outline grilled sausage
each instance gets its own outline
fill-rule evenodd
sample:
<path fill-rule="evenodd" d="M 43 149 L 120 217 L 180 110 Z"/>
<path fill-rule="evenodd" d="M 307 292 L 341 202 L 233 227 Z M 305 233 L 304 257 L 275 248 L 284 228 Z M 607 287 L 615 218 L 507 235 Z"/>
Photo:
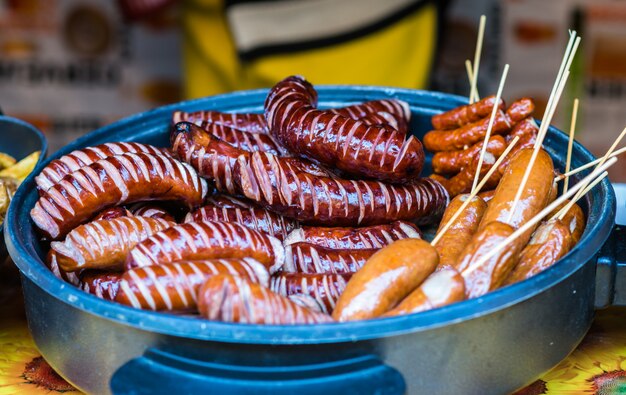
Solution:
<path fill-rule="evenodd" d="M 65 177 L 41 196 L 31 211 L 31 217 L 36 225 L 48 239 L 57 240 L 65 236 L 69 231 L 92 218 L 94 213 L 113 206 L 148 200 L 162 200 L 177 201 L 192 209 L 199 207 L 207 193 L 208 189 L 206 181 L 200 178 L 192 167 L 169 157 L 141 153 L 139 154 L 124 154 L 103 159 L 84 167 Z"/>
<path fill-rule="evenodd" d="M 479 142 L 484 140 L 488 128 L 489 120 L 489 116 L 475 122 L 467 124 L 454 130 L 435 130 L 427 132 L 424 137 L 423 142 L 426 149 L 433 152 L 446 151 L 453 151 L 467 148 Z M 512 123 L 503 111 L 498 110 L 495 117 L 492 129 L 492 135 L 500 135 L 509 131 L 512 127 Z"/>
<path fill-rule="evenodd" d="M 235 222 L 243 225 L 249 228 L 266 233 L 282 241 L 289 233 L 299 225 L 297 221 L 288 219 L 280 215 L 261 208 L 221 207 L 213 205 L 206 205 L 195 211 L 187 214 L 184 222 L 218 221 L 225 222 Z"/>
<path fill-rule="evenodd" d="M 102 220 L 91 222 L 73 229 L 67 236 L 63 242 L 51 242 L 51 249 L 56 251 L 58 263 L 63 270 L 70 272 L 86 269 L 117 270 L 122 270 L 127 255 L 134 246 L 152 235 L 175 224 L 161 219 L 138 217 L 117 217 L 111 220 Z"/>
<path fill-rule="evenodd" d="M 175 111 L 172 116 L 172 124 L 176 124 L 180 122 L 189 122 L 199 126 L 203 123 L 213 123 L 236 129 L 245 132 L 261 134 L 267 134 L 268 130 L 264 115 L 262 114 L 238 113 L 226 113 L 215 111 L 200 111 L 188 113 L 189 112 Z"/>
<path fill-rule="evenodd" d="M 481 265 L 475 268 L 475 263 L 488 254 L 514 232 L 514 228 L 505 223 L 495 221 L 489 223 L 483 228 L 478 230 L 470 242 L 460 255 L 457 269 L 465 280 L 466 297 L 473 298 L 481 296 L 499 287 L 516 265 L 521 251 L 525 243 L 518 237 Z"/>
<path fill-rule="evenodd" d="M 198 293 L 198 308 L 202 316 L 210 320 L 256 324 L 276 324 L 280 325 L 293 324 L 308 324 L 332 322 L 331 318 L 327 315 L 309 310 L 291 301 L 286 297 L 279 295 L 264 287 L 239 277 L 224 275 L 217 275 L 210 278 L 203 284 Z"/>
<path fill-rule="evenodd" d="M 251 133 L 220 124 L 216 123 L 209 123 L 205 121 L 198 125 L 206 131 L 216 137 L 238 148 L 251 152 L 259 151 L 271 153 L 277 155 L 282 155 L 286 153 L 279 145 L 269 134 L 261 133 Z"/>
<path fill-rule="evenodd" d="M 438 263 L 437 251 L 428 242 L 418 239 L 405 239 L 397 241 L 382 249 L 372 256 L 360 270 L 352 276 L 339 300 L 333 313 L 333 318 L 339 321 L 346 321 L 373 318 L 382 315 L 394 306 L 420 285 L 435 269 Z"/>
<path fill-rule="evenodd" d="M 285 238 L 284 243 L 286 245 L 303 242 L 313 244 L 320 247 L 335 249 L 366 249 L 381 248 L 391 243 L 396 240 L 408 238 L 421 238 L 421 234 L 418 228 L 411 223 L 404 221 L 394 221 L 393 223 L 357 228 L 321 227 L 313 227 L 305 226 L 294 230 Z"/>
<path fill-rule="evenodd" d="M 302 294 L 294 294 L 286 296 L 288 299 L 298 305 L 312 311 L 320 313 L 324 313 L 324 307 L 314 298 L 308 295 Z"/>
<path fill-rule="evenodd" d="M 503 175 L 509 165 L 512 158 L 520 151 L 527 148 L 532 148 L 535 144 L 539 129 L 533 118 L 526 118 L 515 125 L 511 132 L 506 137 L 507 146 L 515 137 L 519 137 L 519 140 L 499 166 L 498 172 Z"/>
<path fill-rule="evenodd" d="M 293 153 L 329 167 L 338 169 L 346 174 L 392 182 L 407 182 L 418 177 L 422 169 L 424 158 L 422 144 L 412 135 L 407 141 L 403 134 L 390 127 L 370 125 L 324 110 L 316 109 L 317 95 L 312 85 L 300 77 L 291 76 L 281 81 L 271 89 L 265 103 L 265 112 L 271 134 L 283 146 Z"/>
<path fill-rule="evenodd" d="M 490 116 L 494 106 L 496 97 L 493 95 L 484 98 L 478 102 L 458 107 L 440 114 L 434 115 L 431 120 L 434 129 L 442 130 L 455 129 L 470 123 L 473 123 L 485 117 Z M 498 104 L 499 109 L 504 110 L 505 106 L 504 101 L 500 100 Z"/>
<path fill-rule="evenodd" d="M 477 230 L 482 217 L 487 207 L 487 205 L 481 197 L 475 196 L 434 246 L 439 256 L 439 268 L 455 267 L 461 253 L 470 241 Z M 442 228 L 448 223 L 467 199 L 470 195 L 457 195 L 449 204 L 443 216 L 437 233 L 441 232 Z"/>
<path fill-rule="evenodd" d="M 377 248 L 369 249 L 331 249 L 317 246 L 307 243 L 296 243 L 285 246 L 285 263 L 283 269 L 285 272 L 308 273 L 353 273 L 360 269 L 371 256 L 379 250 Z"/>
<path fill-rule="evenodd" d="M 270 281 L 270 289 L 277 294 L 288 297 L 292 295 L 303 294 L 313 297 L 322 308 L 322 312 L 328 314 L 332 313 L 338 299 L 345 288 L 347 282 L 350 278 L 352 274 L 319 274 L 297 273 L 281 273 L 273 276 Z"/>
<path fill-rule="evenodd" d="M 432 163 L 433 171 L 438 174 L 455 174 L 459 172 L 465 167 L 467 167 L 470 163 L 482 150 L 483 142 L 481 141 L 464 150 L 439 152 L 435 153 L 432 159 Z M 490 138 L 487 148 L 487 152 L 489 152 L 497 158 L 503 153 L 507 145 L 503 136 L 495 135 Z"/>
<path fill-rule="evenodd" d="M 174 216 L 160 205 L 148 202 L 141 202 L 132 205 L 128 207 L 128 211 L 130 211 L 134 216 L 152 218 L 156 218 L 161 219 L 172 222 L 176 222 Z"/>
<path fill-rule="evenodd" d="M 544 222 L 539 226 L 528 243 L 521 252 L 518 263 L 512 271 L 507 277 L 502 285 L 509 285 L 529 278 L 535 275 L 551 266 L 568 253 L 574 244 L 572 238 L 568 225 L 557 219 Z"/>
<path fill-rule="evenodd" d="M 532 115 L 535 109 L 534 101 L 530 98 L 521 98 L 512 103 L 506 111 L 506 113 L 510 120 L 514 123 L 520 122 L 522 120 Z"/>
<path fill-rule="evenodd" d="M 442 307 L 465 299 L 465 283 L 463 277 L 454 269 L 448 268 L 433 273 L 416 289 L 405 298 L 394 308 L 383 315 L 386 317 L 416 313 Z"/>
<path fill-rule="evenodd" d="M 572 247 L 577 244 L 582 236 L 586 224 L 585 217 L 584 213 L 582 209 L 578 204 L 574 204 L 563 217 L 560 221 L 568 227 L 571 235 L 572 243 Z M 567 200 L 560 205 L 555 208 L 552 213 L 548 215 L 548 218 L 552 218 L 557 213 L 566 205 L 571 201 Z"/>
<path fill-rule="evenodd" d="M 60 181 L 65 176 L 83 167 L 105 158 L 126 153 L 147 153 L 155 155 L 165 155 L 163 149 L 149 145 L 131 142 L 121 142 L 117 143 L 106 143 L 101 145 L 79 149 L 50 162 L 35 178 L 36 183 L 40 193 L 49 189 Z"/>
<path fill-rule="evenodd" d="M 86 292 L 94 295 L 102 299 L 113 301 L 118 293 L 120 283 L 123 272 L 111 272 L 95 270 L 88 270 L 80 273 L 80 282 L 79 287 Z"/>
<path fill-rule="evenodd" d="M 58 264 L 57 257 L 58 259 L 57 253 L 53 250 L 49 250 L 45 262 L 46 266 L 50 269 L 54 276 L 75 286 L 79 286 L 80 280 L 77 273 L 67 272 L 60 268 Z"/>
<path fill-rule="evenodd" d="M 220 208 L 236 208 L 249 209 L 255 207 L 254 203 L 240 198 L 222 194 L 217 194 L 210 196 L 206 199 L 206 203 Z"/>
<path fill-rule="evenodd" d="M 126 265 L 127 270 L 137 267 L 156 265 L 186 260 L 223 259 L 232 258 L 241 259 L 247 257 L 253 258 L 266 266 L 271 274 L 281 268 L 284 262 L 284 249 L 280 241 L 264 233 L 253 230 L 236 223 L 212 222 L 193 222 L 174 226 L 153 235 L 135 246 L 127 256 Z"/>
<path fill-rule="evenodd" d="M 491 189 L 493 190 L 483 191 L 480 192 L 476 195 L 483 199 L 483 201 L 488 205 L 493 198 L 495 194 L 495 189 Z"/>
<path fill-rule="evenodd" d="M 507 223 L 517 229 L 542 210 L 549 202 L 553 185 L 554 169 L 552 160 L 547 152 L 540 150 L 531 171 L 530 176 L 524 188 L 519 202 L 515 208 L 511 220 L 507 222 L 515 195 L 531 158 L 533 150 L 529 148 L 525 148 L 517 153 L 511 160 L 498 185 L 495 194 L 483 216 L 479 229 L 483 229 L 491 222 L 498 221 Z M 520 238 L 522 245 L 526 244 L 532 233 L 532 229 Z"/>
<path fill-rule="evenodd" d="M 96 215 L 92 221 L 105 220 L 109 220 L 121 217 L 130 216 L 134 215 L 130 211 L 123 207 L 112 207 L 105 209 Z"/>
<path fill-rule="evenodd" d="M 245 278 L 249 281 L 268 287 L 269 274 L 263 265 L 253 259 L 245 258 L 243 259 L 224 259 L 189 261 L 184 261 L 155 266 L 135 268 L 124 273 L 119 285 L 119 291 L 115 300 L 120 303 L 141 309 L 146 309 L 156 311 L 176 311 L 195 310 L 197 306 L 197 295 L 199 287 L 210 277 L 222 274 Z"/>
<path fill-rule="evenodd" d="M 340 108 L 329 109 L 330 112 L 347 117 L 354 120 L 360 120 L 368 126 L 377 125 L 388 125 L 392 127 L 402 134 L 406 134 L 408 130 L 408 123 L 411 117 L 410 107 L 406 102 L 395 99 L 384 99 L 380 100 L 375 100 Z"/>

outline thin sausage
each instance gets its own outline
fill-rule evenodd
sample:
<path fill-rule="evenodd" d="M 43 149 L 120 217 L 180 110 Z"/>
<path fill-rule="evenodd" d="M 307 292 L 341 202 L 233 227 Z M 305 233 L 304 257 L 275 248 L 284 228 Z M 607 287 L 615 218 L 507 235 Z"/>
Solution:
<path fill-rule="evenodd" d="M 346 286 L 347 282 L 350 278 L 352 274 L 319 274 L 297 273 L 282 273 L 272 276 L 270 283 L 270 289 L 277 294 L 288 297 L 292 295 L 301 294 L 308 295 L 314 298 L 319 305 L 322 306 L 322 312 L 328 314 L 332 313 L 338 299 L 342 293 Z"/>
<path fill-rule="evenodd" d="M 141 153 L 139 154 L 124 154 L 99 160 L 68 175 L 41 196 L 31 211 L 31 217 L 44 236 L 52 240 L 63 238 L 69 231 L 93 217 L 94 213 L 113 206 L 149 200 L 177 201 L 191 209 L 195 209 L 201 205 L 208 191 L 208 186 L 205 180 L 201 179 L 192 167 L 170 157 Z"/>
<path fill-rule="evenodd" d="M 222 125 L 251 133 L 258 133 L 267 134 L 268 130 L 264 115 L 262 114 L 240 113 L 226 113 L 215 111 L 205 111 L 189 112 L 175 111 L 172 116 L 172 124 L 176 124 L 180 122 L 189 122 L 199 126 L 204 122 Z"/>
<path fill-rule="evenodd" d="M 353 273 L 359 270 L 372 255 L 376 253 L 379 249 L 331 249 L 317 246 L 307 243 L 296 243 L 285 246 L 285 263 L 283 269 L 286 272 L 309 273 Z"/>
<path fill-rule="evenodd" d="M 487 206 L 481 197 L 475 196 L 434 246 L 438 253 L 439 257 L 439 268 L 455 267 L 461 253 L 472 238 L 478 227 Z M 470 195 L 457 195 L 450 203 L 446 209 L 439 226 L 437 233 L 441 232 L 442 228 L 446 225 L 464 203 Z"/>
<path fill-rule="evenodd" d="M 205 205 L 198 210 L 188 213 L 184 222 L 220 221 L 223 222 L 235 222 L 243 225 L 249 228 L 266 233 L 282 241 L 293 229 L 298 227 L 298 222 L 261 208 L 221 207 L 213 205 Z"/>
<path fill-rule="evenodd" d="M 198 293 L 198 308 L 202 316 L 210 320 L 256 324 L 275 324 L 279 325 L 302 324 L 310 324 L 332 322 L 331 318 L 327 315 L 309 310 L 295 303 L 283 296 L 279 295 L 264 287 L 239 277 L 224 275 L 217 275 L 210 278 L 203 284 Z"/>
<path fill-rule="evenodd" d="M 347 321 L 374 318 L 383 314 L 393 307 L 421 284 L 435 269 L 438 263 L 438 256 L 436 251 L 428 242 L 418 239 L 406 239 L 397 241 L 382 249 L 372 256 L 362 268 L 352 276 L 339 300 L 333 313 L 333 318 L 339 321 Z"/>
<path fill-rule="evenodd" d="M 476 195 L 483 199 L 483 201 L 488 205 L 493 198 L 495 194 L 495 189 L 493 189 L 486 191 L 481 191 Z"/>
<path fill-rule="evenodd" d="M 438 174 L 456 174 L 469 164 L 482 150 L 483 142 L 481 141 L 464 150 L 436 152 L 432 159 L 432 163 L 433 171 Z M 490 139 L 486 150 L 498 158 L 503 153 L 506 148 L 507 144 L 502 136 L 497 135 L 490 137 Z"/>
<path fill-rule="evenodd" d="M 537 229 L 529 242 L 520 254 L 519 261 L 502 285 L 509 285 L 529 278 L 550 267 L 569 252 L 573 245 L 572 237 L 567 225 L 558 219 L 555 219 L 541 224 Z"/>
<path fill-rule="evenodd" d="M 123 272 L 110 272 L 94 270 L 88 270 L 80 274 L 80 283 L 79 287 L 86 292 L 94 295 L 102 299 L 113 301 L 118 293 L 120 283 Z"/>
<path fill-rule="evenodd" d="M 534 101 L 530 98 L 521 98 L 512 103 L 506 111 L 506 113 L 510 120 L 514 123 L 520 122 L 522 120 L 532 115 L 535 109 Z"/>
<path fill-rule="evenodd" d="M 243 259 L 223 259 L 192 261 L 184 261 L 156 266 L 141 267 L 126 271 L 123 275 L 119 285 L 119 291 L 115 300 L 120 303 L 140 309 L 146 309 L 156 311 L 176 311 L 195 310 L 197 306 L 197 295 L 199 287 L 210 277 L 222 274 L 237 276 L 265 286 L 269 286 L 269 274 L 263 265 L 253 259 L 247 258 Z"/>
<path fill-rule="evenodd" d="M 255 259 L 267 267 L 272 274 L 281 268 L 284 262 L 284 248 L 279 240 L 264 233 L 250 229 L 240 223 L 208 222 L 192 222 L 171 227 L 152 236 L 136 245 L 127 256 L 126 263 L 127 270 L 137 267 L 156 265 L 185 260 L 221 259 L 234 258 L 241 259 L 248 257 Z"/>
<path fill-rule="evenodd" d="M 312 85 L 300 77 L 291 76 L 281 81 L 271 89 L 265 103 L 265 112 L 271 134 L 283 146 L 293 153 L 322 164 L 330 168 L 336 168 L 345 173 L 359 177 L 366 177 L 389 182 L 405 182 L 417 178 L 422 170 L 424 155 L 422 144 L 413 135 L 406 140 L 403 134 L 390 127 L 370 125 L 324 110 L 316 109 L 317 95 Z"/>
<path fill-rule="evenodd" d="M 465 283 L 463 277 L 454 269 L 447 268 L 433 273 L 415 290 L 412 292 L 395 307 L 382 316 L 388 317 L 406 314 L 411 314 L 430 310 L 448 305 L 465 299 Z"/>
<path fill-rule="evenodd" d="M 381 248 L 397 240 L 408 238 L 421 238 L 421 233 L 415 225 L 406 221 L 395 221 L 391 223 L 366 227 L 347 228 L 333 227 L 316 227 L 304 226 L 294 230 L 285 238 L 284 243 L 286 245 L 303 242 L 313 244 L 321 247 L 333 249 L 364 249 Z"/>
<path fill-rule="evenodd" d="M 453 109 L 440 114 L 434 115 L 431 120 L 434 129 L 443 130 L 454 129 L 479 120 L 490 115 L 493 109 L 495 102 L 495 94 L 482 99 L 475 103 L 462 106 Z M 498 106 L 500 110 L 505 110 L 505 105 L 504 101 L 500 99 Z"/>
<path fill-rule="evenodd" d="M 127 255 L 134 246 L 152 235 L 175 224 L 161 219 L 138 217 L 122 217 L 109 220 L 94 221 L 73 229 L 67 236 L 63 242 L 51 242 L 51 249 L 56 251 L 58 263 L 62 269 L 69 272 L 85 269 L 122 270 Z"/>

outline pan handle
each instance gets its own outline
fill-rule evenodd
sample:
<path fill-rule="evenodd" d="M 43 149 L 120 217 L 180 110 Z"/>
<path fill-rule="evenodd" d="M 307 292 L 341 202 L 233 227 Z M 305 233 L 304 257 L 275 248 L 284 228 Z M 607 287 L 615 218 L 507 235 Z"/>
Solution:
<path fill-rule="evenodd" d="M 117 395 L 130 394 L 174 394 L 178 393 L 255 394 L 281 395 L 294 394 L 305 395 L 337 393 L 346 394 L 374 394 L 397 395 L 405 393 L 406 387 L 403 377 L 398 371 L 382 362 L 378 357 L 370 355 L 326 363 L 290 366 L 244 366 L 194 360 L 153 348 L 147 350 L 144 355 L 128 362 L 117 370 L 112 377 L 110 384 L 112 393 Z"/>
<path fill-rule="evenodd" d="M 597 259 L 596 284 L 595 308 L 604 308 L 612 305 L 619 306 L 626 306 L 626 226 L 616 225 L 607 241 L 601 249 Z"/>

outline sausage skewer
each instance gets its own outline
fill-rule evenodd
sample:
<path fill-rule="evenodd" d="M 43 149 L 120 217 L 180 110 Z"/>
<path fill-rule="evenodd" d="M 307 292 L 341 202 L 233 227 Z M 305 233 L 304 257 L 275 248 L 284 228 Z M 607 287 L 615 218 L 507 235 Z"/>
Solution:
<path fill-rule="evenodd" d="M 571 163 L 571 159 L 574 137 L 578 111 L 579 101 L 577 97 L 574 101 L 573 108 L 571 123 L 570 127 L 568 144 L 566 162 L 565 169 L 565 173 L 568 173 L 570 171 Z M 567 192 L 569 184 L 569 177 L 566 177 L 564 183 L 563 188 L 563 192 Z"/>

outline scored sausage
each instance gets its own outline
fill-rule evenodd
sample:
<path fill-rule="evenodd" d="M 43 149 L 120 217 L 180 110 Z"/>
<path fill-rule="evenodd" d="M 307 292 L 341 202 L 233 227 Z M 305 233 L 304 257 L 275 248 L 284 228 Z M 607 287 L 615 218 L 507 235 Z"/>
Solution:
<path fill-rule="evenodd" d="M 46 266 L 50 269 L 54 276 L 73 285 L 77 286 L 81 283 L 77 273 L 67 272 L 60 268 L 58 264 L 57 258 L 57 253 L 53 250 L 49 250 L 45 262 Z"/>
<path fill-rule="evenodd" d="M 450 268 L 446 268 L 431 274 L 417 289 L 412 292 L 395 307 L 382 316 L 388 317 L 406 314 L 411 314 L 429 310 L 445 306 L 465 299 L 465 283 L 463 277 L 455 270 Z"/>
<path fill-rule="evenodd" d="M 226 113 L 215 111 L 205 111 L 189 112 L 175 111 L 172 116 L 172 124 L 176 124 L 180 122 L 189 122 L 199 126 L 203 123 L 213 123 L 251 133 L 267 134 L 268 130 L 264 115 L 262 114 L 240 113 Z"/>
<path fill-rule="evenodd" d="M 113 301 L 118 293 L 119 287 L 123 272 L 110 272 L 94 270 L 88 270 L 80 274 L 80 281 L 79 288 L 86 292 L 96 296 L 102 299 Z"/>
<path fill-rule="evenodd" d="M 270 289 L 279 295 L 286 296 L 301 294 L 313 297 L 322 308 L 322 312 L 328 314 L 332 313 L 338 299 L 342 293 L 346 286 L 347 282 L 350 278 L 352 274 L 321 274 L 299 273 L 281 273 L 273 276 L 270 281 Z"/>
<path fill-rule="evenodd" d="M 245 200 L 241 198 L 231 196 L 218 193 L 214 195 L 210 196 L 206 199 L 207 204 L 213 205 L 220 208 L 242 208 L 249 209 L 255 207 L 254 203 L 250 201 Z"/>
<path fill-rule="evenodd" d="M 256 230 L 266 233 L 282 241 L 292 230 L 298 227 L 298 222 L 261 208 L 224 207 L 220 207 L 213 205 L 205 205 L 198 210 L 188 213 L 184 222 L 220 221 L 223 222 L 235 222 Z"/>
<path fill-rule="evenodd" d="M 31 211 L 31 217 L 44 236 L 52 240 L 57 240 L 65 236 L 69 231 L 93 217 L 95 213 L 107 208 L 124 204 L 151 200 L 176 201 L 192 209 L 200 207 L 208 191 L 208 186 L 205 180 L 201 179 L 192 167 L 168 156 L 140 153 L 118 155 L 99 160 L 68 175 L 55 185 L 43 193 Z"/>
<path fill-rule="evenodd" d="M 330 112 L 350 118 L 354 120 L 360 120 L 368 126 L 375 125 L 388 125 L 392 127 L 402 134 L 406 134 L 408 130 L 408 123 L 411 117 L 410 107 L 406 102 L 395 99 L 380 99 L 366 102 L 341 108 L 337 108 L 329 109 Z"/>
<path fill-rule="evenodd" d="M 51 242 L 51 249 L 57 252 L 57 262 L 63 270 L 70 272 L 84 269 L 123 270 L 124 262 L 129 251 L 139 243 L 154 234 L 176 224 L 160 219 L 137 217 L 117 217 L 111 220 L 102 220 L 91 222 L 73 229 L 67 236 L 63 242 Z"/>
<path fill-rule="evenodd" d="M 424 155 L 422 144 L 413 135 L 405 141 L 405 135 L 390 127 L 366 124 L 329 111 L 316 109 L 317 95 L 312 85 L 300 77 L 292 76 L 281 81 L 271 89 L 265 103 L 265 112 L 271 134 L 283 146 L 293 153 L 351 175 L 392 182 L 405 182 L 417 178 L 422 170 Z"/>
<path fill-rule="evenodd" d="M 456 267 L 465 280 L 466 296 L 470 298 L 478 297 L 496 289 L 501 285 L 518 262 L 519 255 L 525 243 L 519 237 L 509 243 L 477 268 L 476 263 L 504 241 L 509 236 L 514 232 L 514 228 L 505 223 L 495 221 L 478 230 L 470 242 L 461 253 Z"/>
<path fill-rule="evenodd" d="M 573 245 L 572 237 L 568 225 L 557 219 L 544 222 L 538 227 L 528 244 L 524 248 L 520 254 L 519 262 L 507 277 L 503 284 L 504 285 L 512 284 L 529 278 L 550 267 L 569 252 Z"/>
<path fill-rule="evenodd" d="M 308 324 L 332 322 L 331 318 L 327 315 L 306 309 L 283 296 L 279 295 L 264 287 L 239 277 L 224 275 L 217 275 L 211 277 L 203 284 L 198 293 L 198 308 L 202 316 L 210 320 L 256 324 Z"/>
<path fill-rule="evenodd" d="M 464 125 L 475 122 L 485 117 L 490 116 L 494 106 L 496 97 L 495 95 L 491 95 L 480 100 L 475 103 L 462 106 L 453 109 L 440 114 L 434 115 L 431 120 L 434 128 L 440 130 L 455 129 Z M 499 109 L 504 110 L 505 106 L 504 102 L 501 98 L 498 104 Z"/>
<path fill-rule="evenodd" d="M 466 207 L 434 246 L 439 256 L 439 268 L 456 267 L 459 257 L 461 253 L 472 238 L 478 227 L 487 206 L 483 199 L 475 195 Z M 443 227 L 447 225 L 448 223 L 469 197 L 469 195 L 465 194 L 456 196 L 450 203 L 446 209 L 436 233 L 440 233 Z"/>
<path fill-rule="evenodd" d="M 250 281 L 265 286 L 269 286 L 269 274 L 263 265 L 253 259 L 245 258 L 243 259 L 225 259 L 186 261 L 137 268 L 126 271 L 123 275 L 119 285 L 119 291 L 115 300 L 120 303 L 140 309 L 159 311 L 165 310 L 170 311 L 195 310 L 197 306 L 197 295 L 199 287 L 211 276 L 226 274 L 245 278 Z"/>
<path fill-rule="evenodd" d="M 546 207 L 552 197 L 551 189 L 553 185 L 554 169 L 552 160 L 547 152 L 539 149 L 536 161 L 533 165 L 530 175 L 521 195 L 519 202 L 516 206 L 510 222 L 508 218 L 511 212 L 512 204 L 533 152 L 532 148 L 526 148 L 519 151 L 511 160 L 498 185 L 494 196 L 484 214 L 479 228 L 482 229 L 490 223 L 496 221 L 504 222 L 516 229 L 528 221 Z M 533 230 L 532 229 L 520 238 L 522 245 L 527 243 Z"/>
<path fill-rule="evenodd" d="M 35 177 L 36 183 L 40 192 L 46 191 L 61 180 L 65 176 L 83 167 L 102 159 L 113 156 L 128 153 L 146 153 L 156 155 L 166 155 L 165 150 L 150 145 L 131 142 L 119 142 L 115 143 L 107 143 L 92 147 L 88 147 L 70 152 L 70 153 L 50 162 L 47 166 L 43 168 L 40 174 Z"/>
<path fill-rule="evenodd" d="M 439 152 L 435 153 L 432 159 L 432 163 L 433 171 L 438 174 L 453 174 L 457 173 L 467 166 L 482 150 L 483 142 L 481 141 L 464 150 Z M 498 158 L 503 153 L 506 148 L 507 144 L 502 136 L 496 135 L 490 138 L 486 151 L 491 153 Z"/>
<path fill-rule="evenodd" d="M 421 238 L 421 234 L 418 228 L 412 223 L 405 221 L 395 221 L 391 223 L 366 227 L 347 228 L 335 227 L 318 227 L 304 226 L 294 230 L 285 238 L 284 243 L 286 245 L 303 242 L 313 244 L 322 247 L 333 249 L 364 249 L 381 248 L 391 243 L 396 240 L 408 238 Z"/>
<path fill-rule="evenodd" d="M 238 148 L 251 152 L 258 151 L 269 152 L 276 155 L 281 155 L 285 153 L 285 150 L 281 148 L 278 144 L 270 135 L 262 133 L 251 133 L 216 123 L 207 123 L 206 121 L 198 125 L 203 129 L 214 136 Z"/>
<path fill-rule="evenodd" d="M 434 130 L 426 133 L 423 140 L 424 147 L 430 151 L 436 152 L 443 151 L 453 151 L 467 148 L 479 142 L 484 140 L 488 127 L 489 121 L 489 117 L 467 124 L 454 130 Z M 500 135 L 509 131 L 513 125 L 504 112 L 499 109 L 495 117 L 491 133 L 494 135 Z"/>
<path fill-rule="evenodd" d="M 353 275 L 339 299 L 333 313 L 333 318 L 339 321 L 361 320 L 378 317 L 386 312 L 394 306 L 420 285 L 435 269 L 438 264 L 438 256 L 436 251 L 428 242 L 418 239 L 405 239 L 396 241 L 374 254 L 359 271 Z"/>
<path fill-rule="evenodd" d="M 360 269 L 371 256 L 379 250 L 378 248 L 368 249 L 331 249 L 318 246 L 307 243 L 296 243 L 294 244 L 285 245 L 285 263 L 283 269 L 286 272 L 309 273 L 353 273 Z"/>
<path fill-rule="evenodd" d="M 279 240 L 264 233 L 250 229 L 241 224 L 231 223 L 205 221 L 207 222 L 191 222 L 171 227 L 155 234 L 135 246 L 128 255 L 126 261 L 127 270 L 137 267 L 156 265 L 185 260 L 221 259 L 232 258 L 242 259 L 248 256 L 260 262 L 272 273 L 281 268 L 284 262 L 284 248 Z"/>
<path fill-rule="evenodd" d="M 128 209 L 134 216 L 163 219 L 164 220 L 172 222 L 175 222 L 175 218 L 171 213 L 161 206 L 150 202 L 141 202 L 129 206 Z"/>
<path fill-rule="evenodd" d="M 111 207 L 103 210 L 94 217 L 92 221 L 104 220 L 108 220 L 126 216 L 131 216 L 133 215 L 130 211 L 123 207 L 119 207 Z"/>

